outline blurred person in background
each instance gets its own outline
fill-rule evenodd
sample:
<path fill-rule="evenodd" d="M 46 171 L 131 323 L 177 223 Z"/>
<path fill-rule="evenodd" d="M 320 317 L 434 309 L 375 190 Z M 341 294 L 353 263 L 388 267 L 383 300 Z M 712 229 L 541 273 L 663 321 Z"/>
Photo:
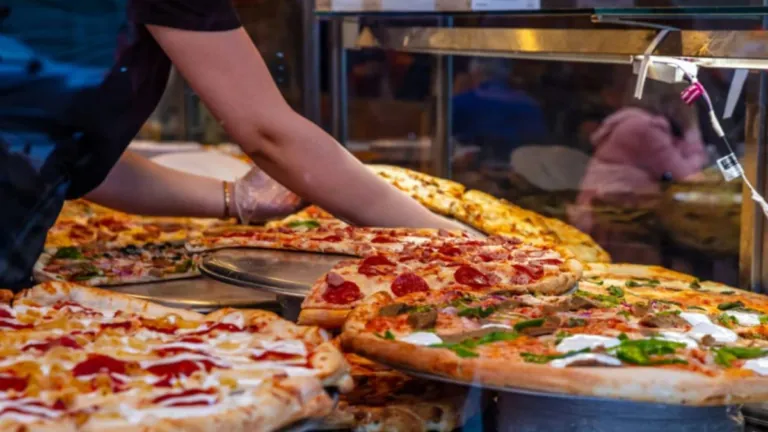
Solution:
<path fill-rule="evenodd" d="M 595 217 L 595 207 L 606 206 L 618 209 L 653 209 L 661 196 L 664 183 L 673 181 L 696 180 L 707 163 L 709 158 L 703 142 L 696 109 L 687 105 L 681 100 L 679 90 L 666 87 L 659 92 L 649 86 L 643 99 L 619 110 L 604 120 L 601 125 L 590 137 L 594 151 L 581 184 L 581 191 L 574 206 L 569 209 L 569 217 L 572 223 L 584 231 L 592 234 L 598 242 L 604 245 L 616 240 L 610 227 L 602 227 Z M 625 258 L 640 262 L 655 262 L 658 258 L 633 256 Z"/>
<path fill-rule="evenodd" d="M 438 217 L 373 174 L 324 131 L 291 109 L 274 83 L 264 60 L 243 28 L 229 0 L 7 0 L 0 5 L 0 204 L 0 286 L 17 289 L 30 285 L 32 267 L 43 248 L 46 233 L 53 224 L 65 200 L 84 196 L 98 203 L 126 212 L 154 215 L 212 217 L 239 216 L 243 222 L 260 221 L 295 211 L 302 197 L 351 222 L 364 225 L 457 228 L 451 223 Z M 233 184 L 171 170 L 125 150 L 155 108 L 164 91 L 173 64 L 237 144 L 260 167 Z"/>
<path fill-rule="evenodd" d="M 522 145 L 543 143 L 547 137 L 547 130 L 540 104 L 525 92 L 515 88 L 511 85 L 512 75 L 511 61 L 507 59 L 491 58 L 475 58 L 470 61 L 468 73 L 457 78 L 454 86 L 456 94 L 453 99 L 453 132 L 456 139 L 464 145 L 473 145 L 481 147 L 481 158 L 492 159 L 507 161 L 512 151 Z"/>

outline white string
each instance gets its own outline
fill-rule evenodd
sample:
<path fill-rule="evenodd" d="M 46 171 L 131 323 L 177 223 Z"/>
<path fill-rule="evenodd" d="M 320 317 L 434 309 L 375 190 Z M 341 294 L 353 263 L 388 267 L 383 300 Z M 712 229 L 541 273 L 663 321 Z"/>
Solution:
<path fill-rule="evenodd" d="M 723 141 L 730 152 L 735 155 L 735 152 L 727 139 L 724 131 L 715 113 L 714 105 L 705 87 L 698 82 L 697 78 L 686 73 L 686 75 L 693 85 L 699 83 L 699 86 L 702 90 L 702 94 L 708 106 L 709 114 L 711 125 L 717 134 Z M 735 159 L 738 168 L 744 181 L 751 193 L 751 197 L 760 207 L 767 219 L 768 217 L 768 203 L 764 197 L 759 193 L 746 176 L 743 167 L 739 161 Z"/>

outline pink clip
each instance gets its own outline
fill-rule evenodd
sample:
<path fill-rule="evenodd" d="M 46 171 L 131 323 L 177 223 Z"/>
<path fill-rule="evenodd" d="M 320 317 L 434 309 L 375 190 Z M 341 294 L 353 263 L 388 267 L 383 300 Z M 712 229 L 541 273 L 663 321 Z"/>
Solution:
<path fill-rule="evenodd" d="M 686 104 L 691 105 L 700 97 L 704 94 L 704 89 L 700 82 L 696 81 L 684 90 L 681 94 L 682 99 Z"/>

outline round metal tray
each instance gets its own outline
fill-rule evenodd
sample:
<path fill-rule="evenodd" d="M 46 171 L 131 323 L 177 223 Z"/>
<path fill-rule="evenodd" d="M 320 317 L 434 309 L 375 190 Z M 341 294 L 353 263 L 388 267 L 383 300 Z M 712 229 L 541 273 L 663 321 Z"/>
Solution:
<path fill-rule="evenodd" d="M 393 366 L 400 371 L 416 377 L 499 392 L 497 427 L 499 431 L 532 432 L 566 431 L 573 432 L 611 432 L 615 431 L 630 432 L 650 431 L 659 432 L 700 432 L 734 432 L 742 430 L 744 422 L 737 406 L 711 406 L 699 407 L 631 401 L 627 400 L 541 391 L 519 388 L 466 382 L 439 375 Z"/>
<path fill-rule="evenodd" d="M 739 432 L 743 430 L 744 422 L 738 407 L 732 406 L 697 407 L 572 396 L 556 395 L 539 395 L 528 392 L 507 392 L 499 395 L 497 406 L 497 430 L 502 431 L 529 432 L 547 432 L 556 431 L 579 432 L 647 432 Z"/>
<path fill-rule="evenodd" d="M 235 308 L 254 308 L 274 310 L 279 310 L 279 305 L 274 295 L 219 282 L 205 278 L 194 278 L 124 286 L 108 287 L 110 290 L 175 308 L 190 309 L 206 312 L 228 307 Z"/>
<path fill-rule="evenodd" d="M 214 252 L 204 258 L 200 267 L 201 272 L 212 278 L 221 282 L 265 291 L 282 296 L 299 298 L 304 299 L 314 283 L 340 261 L 351 258 L 346 256 L 325 254 L 257 249 L 228 249 Z"/>

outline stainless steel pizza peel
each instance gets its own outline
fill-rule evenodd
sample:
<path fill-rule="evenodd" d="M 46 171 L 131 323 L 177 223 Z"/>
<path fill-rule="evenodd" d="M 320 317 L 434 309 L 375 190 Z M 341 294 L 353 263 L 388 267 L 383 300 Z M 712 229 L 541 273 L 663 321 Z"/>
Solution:
<path fill-rule="evenodd" d="M 282 296 L 303 299 L 308 293 L 313 283 L 340 261 L 351 258 L 347 256 L 300 252 L 244 248 L 242 249 L 227 249 L 214 252 L 203 258 L 200 269 L 205 275 L 222 282 L 230 284 L 259 290 Z"/>

